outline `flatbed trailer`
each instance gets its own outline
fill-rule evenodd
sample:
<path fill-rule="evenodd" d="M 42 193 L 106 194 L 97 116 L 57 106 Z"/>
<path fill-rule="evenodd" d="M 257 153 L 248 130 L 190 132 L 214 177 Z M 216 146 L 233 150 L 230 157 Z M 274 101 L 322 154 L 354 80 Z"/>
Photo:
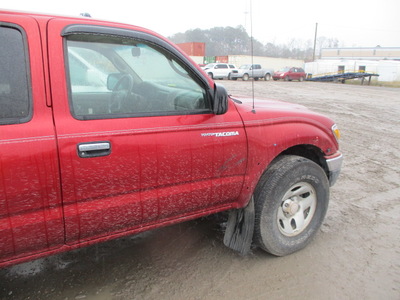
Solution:
<path fill-rule="evenodd" d="M 356 72 L 344 72 L 346 73 L 342 73 L 323 75 L 318 75 L 309 77 L 305 80 L 309 81 L 328 82 L 338 82 L 345 83 L 346 80 L 361 78 L 361 85 L 363 85 L 366 78 L 368 78 L 368 85 L 370 84 L 372 76 L 378 76 L 380 75 L 374 73 Z"/>

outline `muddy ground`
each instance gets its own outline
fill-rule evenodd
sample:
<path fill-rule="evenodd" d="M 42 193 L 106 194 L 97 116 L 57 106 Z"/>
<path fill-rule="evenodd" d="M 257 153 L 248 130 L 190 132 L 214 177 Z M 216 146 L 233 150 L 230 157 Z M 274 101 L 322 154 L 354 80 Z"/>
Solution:
<path fill-rule="evenodd" d="M 331 201 L 327 216 L 320 231 L 313 242 L 304 250 L 286 257 L 276 258 L 255 248 L 246 258 L 239 255 L 222 245 L 223 232 L 220 226 L 222 216 L 205 218 L 146 233 L 139 236 L 126 238 L 0 270 L 0 299 L 207 299 L 400 299 L 400 89 L 341 84 L 259 81 L 254 83 L 256 96 L 273 98 L 303 104 L 336 120 L 342 132 L 341 148 L 346 158 L 339 181 L 331 190 Z M 219 81 L 233 94 L 251 94 L 252 82 Z"/>

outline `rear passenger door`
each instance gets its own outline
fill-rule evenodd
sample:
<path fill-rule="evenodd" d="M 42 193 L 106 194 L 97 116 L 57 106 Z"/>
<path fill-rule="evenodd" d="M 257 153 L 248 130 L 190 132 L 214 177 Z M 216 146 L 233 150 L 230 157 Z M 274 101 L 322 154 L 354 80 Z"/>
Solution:
<path fill-rule="evenodd" d="M 254 65 L 253 69 L 254 75 L 252 76 L 257 77 L 263 77 L 263 74 L 261 73 L 262 69 L 261 71 L 261 65 L 255 64 L 257 65 Z"/>
<path fill-rule="evenodd" d="M 246 138 L 240 117 L 234 108 L 224 115 L 213 115 L 210 99 L 210 89 L 206 78 L 190 66 L 185 57 L 161 39 L 143 31 L 87 25 L 74 25 L 62 20 L 52 20 L 49 27 L 51 77 L 53 84 L 52 94 L 60 156 L 67 243 L 72 244 L 133 230 L 137 230 L 207 212 L 213 212 L 230 207 L 241 191 L 246 164 Z"/>
<path fill-rule="evenodd" d="M 230 71 L 227 64 L 217 64 L 216 66 L 215 73 L 214 77 L 221 78 L 228 77 L 228 75 Z"/>
<path fill-rule="evenodd" d="M 51 107 L 46 105 L 45 78 L 41 47 L 41 39 L 37 23 L 32 18 L 14 15 L 0 14 L 0 263 L 60 247 L 64 242 L 64 227 L 62 213 L 56 143 Z"/>
<path fill-rule="evenodd" d="M 299 76 L 300 74 L 298 69 L 296 68 L 292 68 L 292 73 L 291 75 L 292 79 L 297 80 L 298 80 L 300 76 Z"/>

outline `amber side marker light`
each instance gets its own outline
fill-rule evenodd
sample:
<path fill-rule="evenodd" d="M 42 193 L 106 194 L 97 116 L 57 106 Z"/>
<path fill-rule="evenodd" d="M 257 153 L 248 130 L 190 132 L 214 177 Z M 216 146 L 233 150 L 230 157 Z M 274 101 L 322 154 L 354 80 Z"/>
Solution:
<path fill-rule="evenodd" d="M 340 131 L 337 125 L 335 124 L 334 124 L 331 129 L 332 129 L 332 131 L 337 141 L 339 142 L 341 136 Z"/>

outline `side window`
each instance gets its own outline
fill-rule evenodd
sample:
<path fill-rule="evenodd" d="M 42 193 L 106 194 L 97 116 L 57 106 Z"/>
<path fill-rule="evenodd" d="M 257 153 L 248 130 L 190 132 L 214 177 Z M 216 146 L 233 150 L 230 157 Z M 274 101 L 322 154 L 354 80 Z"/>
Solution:
<path fill-rule="evenodd" d="M 179 63 L 172 55 L 152 44 L 130 38 L 108 37 L 103 37 L 100 43 L 94 35 L 92 42 L 89 35 L 73 35 L 67 38 L 66 44 L 68 65 L 67 70 L 70 87 L 70 105 L 73 116 L 78 119 L 97 119 L 142 116 L 192 114 L 210 112 L 210 106 L 206 91 L 186 67 Z"/>
<path fill-rule="evenodd" d="M 218 65 L 218 69 L 226 69 L 229 67 L 225 64 L 218 64 L 217 67 Z"/>
<path fill-rule="evenodd" d="M 107 74 L 118 71 L 106 57 L 98 52 L 90 49 L 75 47 L 70 47 L 68 50 L 68 58 L 69 62 L 71 86 L 74 92 L 84 91 L 89 92 L 107 91 Z M 103 64 L 99 64 L 96 62 L 103 62 Z"/>
<path fill-rule="evenodd" d="M 9 26 L 0 26 L 0 124 L 13 124 L 26 122 L 30 120 L 31 112 L 30 90 L 28 82 L 28 62 L 23 33 L 17 28 Z"/>

